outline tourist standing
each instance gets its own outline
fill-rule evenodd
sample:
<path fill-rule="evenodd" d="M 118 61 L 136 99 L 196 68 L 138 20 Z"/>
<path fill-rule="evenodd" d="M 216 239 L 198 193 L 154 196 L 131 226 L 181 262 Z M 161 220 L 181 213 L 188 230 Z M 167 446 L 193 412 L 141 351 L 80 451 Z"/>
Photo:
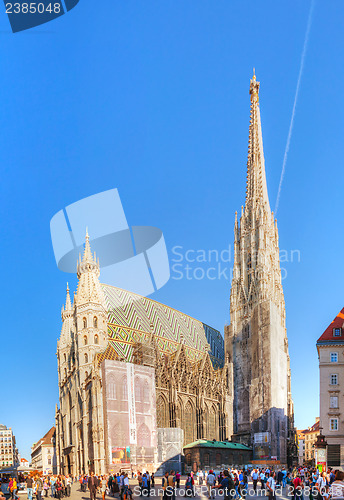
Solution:
<path fill-rule="evenodd" d="M 251 476 L 253 483 L 253 489 L 256 494 L 257 486 L 258 479 L 259 477 L 256 469 L 254 469 L 251 475 Z"/>
<path fill-rule="evenodd" d="M 35 479 L 35 488 L 36 492 L 37 500 L 42 500 L 42 496 L 43 484 L 41 478 L 37 475 Z"/>
<path fill-rule="evenodd" d="M 56 479 L 57 479 L 55 475 L 53 475 L 50 480 L 51 496 L 54 497 L 56 496 L 56 487 L 55 489 Z"/>
<path fill-rule="evenodd" d="M 271 471 L 269 477 L 267 480 L 266 484 L 268 491 L 269 500 L 275 500 L 275 493 L 276 483 L 274 477 L 274 473 L 272 472 Z"/>
<path fill-rule="evenodd" d="M 335 475 L 335 479 L 331 485 L 332 499 L 343 499 L 344 497 L 344 472 L 337 470 Z"/>
<path fill-rule="evenodd" d="M 96 494 L 99 482 L 97 477 L 95 477 L 94 473 L 92 470 L 91 474 L 88 479 L 88 488 L 90 492 L 90 500 L 96 500 Z"/>
<path fill-rule="evenodd" d="M 67 475 L 66 480 L 66 489 L 67 497 L 70 497 L 71 493 L 72 479 L 73 478 L 69 475 Z"/>
<path fill-rule="evenodd" d="M 28 476 L 26 479 L 26 484 L 27 494 L 28 500 L 32 500 L 33 498 L 33 480 L 31 476 Z"/>
<path fill-rule="evenodd" d="M 148 484 L 147 475 L 145 472 L 142 476 L 142 495 L 145 497 L 149 496 L 148 495 Z"/>
<path fill-rule="evenodd" d="M 143 477 L 140 471 L 138 472 L 138 476 L 137 478 L 140 491 L 140 496 L 142 496 L 142 487 Z"/>
<path fill-rule="evenodd" d="M 99 485 L 102 495 L 102 500 L 105 500 L 106 491 L 107 485 L 107 481 L 105 476 L 100 476 L 99 481 Z"/>
<path fill-rule="evenodd" d="M 213 470 L 209 470 L 206 481 L 207 485 L 208 492 L 209 498 L 215 498 L 215 492 L 214 488 L 216 480 L 216 478 L 213 472 Z"/>
<path fill-rule="evenodd" d="M 172 496 L 170 493 L 170 500 L 175 500 L 175 486 L 176 480 L 175 473 L 172 469 L 168 477 L 168 484 L 170 492 L 172 491 Z"/>

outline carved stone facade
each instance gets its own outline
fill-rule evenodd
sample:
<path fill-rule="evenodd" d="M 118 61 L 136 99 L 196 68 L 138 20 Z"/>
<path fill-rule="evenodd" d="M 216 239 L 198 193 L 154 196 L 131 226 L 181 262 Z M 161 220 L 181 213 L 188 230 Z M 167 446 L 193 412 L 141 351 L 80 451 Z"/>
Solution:
<path fill-rule="evenodd" d="M 201 438 L 214 439 L 224 439 L 232 435 L 232 364 L 223 355 L 224 346 L 220 334 L 206 325 L 162 304 L 117 288 L 99 284 L 99 265 L 91 251 L 87 234 L 83 259 L 78 262 L 77 272 L 79 281 L 72 305 L 68 287 L 66 303 L 62 310 L 62 330 L 57 345 L 57 353 L 59 384 L 59 408 L 56 406 L 57 462 L 59 472 L 77 474 L 93 470 L 99 474 L 107 472 L 110 467 L 111 454 L 104 436 L 104 398 L 108 394 L 102 375 L 102 363 L 106 360 L 128 361 L 155 368 L 155 386 L 157 406 L 157 427 L 168 428 L 181 428 L 184 432 L 184 445 Z M 209 342 L 214 346 L 212 351 Z"/>
<path fill-rule="evenodd" d="M 253 75 L 250 86 L 251 108 L 247 170 L 246 206 L 241 209 L 240 223 L 235 215 L 234 240 L 234 263 L 230 302 L 230 325 L 225 328 L 225 348 L 233 363 L 234 395 L 233 415 L 234 419 L 234 439 L 254 447 L 254 458 L 265 460 L 275 456 L 283 463 L 287 463 L 288 444 L 294 435 L 293 422 L 293 406 L 291 396 L 288 344 L 285 322 L 285 305 L 281 279 L 277 222 L 270 208 L 266 181 L 259 104 L 259 83 Z"/>

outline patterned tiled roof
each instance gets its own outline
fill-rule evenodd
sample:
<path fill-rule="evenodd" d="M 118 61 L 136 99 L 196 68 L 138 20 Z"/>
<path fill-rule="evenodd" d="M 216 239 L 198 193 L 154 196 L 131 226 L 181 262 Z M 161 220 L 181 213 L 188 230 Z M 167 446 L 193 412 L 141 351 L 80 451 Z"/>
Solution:
<path fill-rule="evenodd" d="M 326 329 L 320 337 L 317 342 L 318 343 L 326 342 L 330 341 L 337 342 L 344 342 L 344 330 L 343 326 L 344 322 L 344 308 L 343 308 L 334 319 Z M 333 334 L 333 330 L 336 328 L 342 328 L 342 333 L 341 337 L 335 337 Z"/>
<path fill-rule="evenodd" d="M 184 449 L 197 448 L 201 447 L 206 448 L 225 448 L 230 449 L 245 450 L 249 451 L 252 449 L 247 446 L 243 444 L 229 441 L 221 441 L 211 440 L 213 441 L 200 439 L 185 446 L 184 445 Z"/>
<path fill-rule="evenodd" d="M 168 355 L 175 353 L 180 343 L 184 343 L 187 356 L 192 362 L 196 362 L 203 358 L 205 353 L 209 352 L 213 363 L 216 367 L 223 365 L 223 340 L 218 331 L 183 313 L 153 300 L 119 288 L 102 284 L 108 311 L 108 325 L 109 343 L 117 354 L 119 359 L 125 359 L 131 362 L 133 355 L 133 347 L 135 343 L 144 341 L 149 339 L 152 333 L 161 352 Z M 213 343 L 211 352 L 209 343 Z"/>

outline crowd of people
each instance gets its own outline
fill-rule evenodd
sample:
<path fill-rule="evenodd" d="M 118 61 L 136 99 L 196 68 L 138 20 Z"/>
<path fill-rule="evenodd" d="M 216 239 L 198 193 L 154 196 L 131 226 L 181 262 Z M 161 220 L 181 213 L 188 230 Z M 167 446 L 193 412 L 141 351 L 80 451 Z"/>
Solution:
<path fill-rule="evenodd" d="M 211 499 L 224 496 L 224 500 L 245 500 L 250 496 L 268 496 L 270 500 L 275 500 L 277 496 L 288 497 L 292 500 L 304 500 L 305 496 L 312 500 L 335 500 L 344 499 L 344 471 L 329 469 L 320 473 L 317 468 L 300 467 L 287 470 L 286 468 L 274 469 L 268 467 L 249 469 L 226 468 L 219 472 L 213 470 L 193 472 L 188 473 L 182 484 L 182 478 L 180 473 L 174 471 L 166 472 L 161 481 L 161 488 L 151 493 L 155 486 L 155 478 L 154 473 L 144 472 L 131 473 L 131 482 L 136 484 L 130 484 L 129 474 L 123 471 L 116 474 L 102 475 L 96 476 L 93 471 L 88 475 L 81 475 L 77 477 L 70 475 L 29 475 L 25 479 L 28 500 L 42 500 L 42 496 L 60 499 L 70 496 L 72 484 L 78 480 L 81 492 L 89 492 L 90 500 L 96 500 L 98 495 L 102 495 L 102 500 L 107 496 L 117 497 L 121 500 L 132 500 L 133 496 L 147 497 L 154 496 L 162 496 L 164 500 L 175 500 L 176 496 L 207 496 Z M 11 500 L 18 500 L 19 479 L 9 478 L 8 489 Z M 0 492 L 0 500 L 6 499 Z"/>
<path fill-rule="evenodd" d="M 189 473 L 185 481 L 185 490 L 182 496 L 194 496 L 198 493 L 205 494 L 204 488 L 209 498 L 213 499 L 219 495 L 224 496 L 225 500 L 245 500 L 247 496 L 267 496 L 271 500 L 275 500 L 277 496 L 283 496 L 295 500 L 304 500 L 305 495 L 311 500 L 317 500 L 344 499 L 344 471 L 329 469 L 320 473 L 317 468 L 299 468 L 289 469 L 283 468 L 275 470 L 268 468 L 240 469 L 225 469 L 217 474 L 212 470 L 204 473 L 201 469 L 196 473 Z M 162 481 L 163 494 L 164 500 L 174 500 L 177 491 L 180 486 L 180 474 L 171 471 L 166 473 Z"/>

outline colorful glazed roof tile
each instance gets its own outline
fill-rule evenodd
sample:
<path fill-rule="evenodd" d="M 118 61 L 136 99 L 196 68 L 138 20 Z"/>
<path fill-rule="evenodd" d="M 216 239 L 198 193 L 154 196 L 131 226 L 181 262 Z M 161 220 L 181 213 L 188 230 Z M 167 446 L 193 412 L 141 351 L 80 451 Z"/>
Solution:
<path fill-rule="evenodd" d="M 344 307 L 334 319 L 326 329 L 320 337 L 316 343 L 340 342 L 344 342 Z M 341 336 L 334 336 L 334 329 L 340 329 Z"/>
<path fill-rule="evenodd" d="M 225 441 L 207 440 L 203 440 L 201 439 L 184 446 L 184 449 L 195 448 L 199 447 L 208 448 L 222 448 L 242 450 L 246 450 L 248 451 L 252 449 L 249 447 L 240 443 Z"/>
<path fill-rule="evenodd" d="M 153 335 L 161 353 L 169 355 L 176 352 L 180 343 L 184 344 L 187 355 L 191 362 L 196 362 L 203 358 L 208 351 L 215 367 L 222 367 L 224 362 L 224 343 L 220 332 L 185 314 L 172 308 L 148 298 L 139 295 L 113 286 L 102 284 L 108 311 L 108 325 L 109 343 L 117 354 L 118 358 L 132 362 L 134 343 L 146 341 Z"/>

